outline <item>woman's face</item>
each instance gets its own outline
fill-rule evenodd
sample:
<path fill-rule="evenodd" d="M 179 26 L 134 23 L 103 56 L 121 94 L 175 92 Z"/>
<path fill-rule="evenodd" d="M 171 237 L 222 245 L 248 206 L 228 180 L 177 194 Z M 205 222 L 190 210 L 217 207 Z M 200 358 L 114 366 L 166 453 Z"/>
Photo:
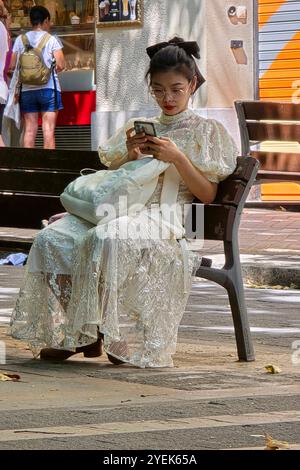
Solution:
<path fill-rule="evenodd" d="M 151 93 L 164 113 L 167 115 L 175 115 L 187 109 L 190 96 L 195 89 L 196 80 L 189 81 L 185 76 L 177 72 L 170 71 L 168 72 L 155 73 L 152 77 L 151 82 Z"/>

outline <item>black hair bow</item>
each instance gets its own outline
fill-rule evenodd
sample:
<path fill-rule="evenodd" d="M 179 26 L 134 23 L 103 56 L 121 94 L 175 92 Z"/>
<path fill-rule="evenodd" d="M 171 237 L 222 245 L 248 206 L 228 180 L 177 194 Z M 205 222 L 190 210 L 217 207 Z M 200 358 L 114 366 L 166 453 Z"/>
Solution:
<path fill-rule="evenodd" d="M 190 56 L 194 56 L 195 58 L 200 59 L 200 49 L 196 41 L 182 41 L 174 42 L 170 41 L 172 42 L 164 42 L 156 44 L 147 48 L 146 51 L 150 59 L 160 50 L 166 47 L 171 46 L 177 46 L 180 48 L 184 49 L 186 53 Z"/>

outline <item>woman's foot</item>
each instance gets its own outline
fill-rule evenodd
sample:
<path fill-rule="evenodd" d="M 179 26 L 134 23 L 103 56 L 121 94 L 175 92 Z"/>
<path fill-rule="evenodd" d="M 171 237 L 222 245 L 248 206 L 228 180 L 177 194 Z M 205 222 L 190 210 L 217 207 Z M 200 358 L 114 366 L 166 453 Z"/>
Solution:
<path fill-rule="evenodd" d="M 121 360 L 107 353 L 107 357 L 109 361 L 115 365 L 119 365 L 124 364 L 124 361 Z"/>
<path fill-rule="evenodd" d="M 92 358 L 93 357 L 100 357 L 103 353 L 103 340 L 100 336 L 96 342 L 86 346 L 77 347 L 75 351 L 71 351 L 51 348 L 46 348 L 41 350 L 40 355 L 40 360 L 52 360 L 63 361 L 74 355 L 79 353 L 83 353 L 84 357 Z"/>
<path fill-rule="evenodd" d="M 110 352 L 116 354 L 116 356 L 121 357 L 127 357 L 128 355 L 128 347 L 126 342 L 124 341 L 118 341 L 120 342 L 115 342 L 110 344 L 109 348 Z M 107 357 L 110 362 L 116 365 L 124 364 L 126 362 L 122 360 L 108 353 L 107 352 Z"/>

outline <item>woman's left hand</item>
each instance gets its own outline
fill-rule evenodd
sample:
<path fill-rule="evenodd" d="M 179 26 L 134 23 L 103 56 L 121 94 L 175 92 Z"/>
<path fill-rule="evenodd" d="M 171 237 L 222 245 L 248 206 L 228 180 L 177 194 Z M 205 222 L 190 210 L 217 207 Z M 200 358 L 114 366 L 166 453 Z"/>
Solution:
<path fill-rule="evenodd" d="M 140 150 L 141 150 L 143 154 L 151 154 L 159 160 L 169 163 L 176 163 L 180 159 L 186 158 L 184 154 L 179 150 L 175 143 L 166 137 L 157 137 L 147 136 L 147 141 L 144 145 L 140 146 Z"/>

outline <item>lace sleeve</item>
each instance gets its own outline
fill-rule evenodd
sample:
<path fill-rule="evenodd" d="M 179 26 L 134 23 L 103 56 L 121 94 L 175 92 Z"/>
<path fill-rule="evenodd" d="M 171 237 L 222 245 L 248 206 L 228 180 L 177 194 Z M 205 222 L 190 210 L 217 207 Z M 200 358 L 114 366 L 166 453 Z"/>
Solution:
<path fill-rule="evenodd" d="M 206 119 L 195 131 L 196 135 L 196 139 L 200 148 L 200 153 L 193 159 L 193 163 L 203 172 L 209 181 L 217 183 L 223 180 L 235 170 L 238 153 L 238 150 L 233 139 L 221 123 L 212 119 Z"/>
<path fill-rule="evenodd" d="M 120 167 L 124 163 L 128 160 L 128 154 L 126 144 L 126 130 L 133 126 L 133 120 L 130 120 L 121 128 L 103 145 L 98 148 L 99 157 L 102 164 L 112 169 L 116 169 Z"/>

